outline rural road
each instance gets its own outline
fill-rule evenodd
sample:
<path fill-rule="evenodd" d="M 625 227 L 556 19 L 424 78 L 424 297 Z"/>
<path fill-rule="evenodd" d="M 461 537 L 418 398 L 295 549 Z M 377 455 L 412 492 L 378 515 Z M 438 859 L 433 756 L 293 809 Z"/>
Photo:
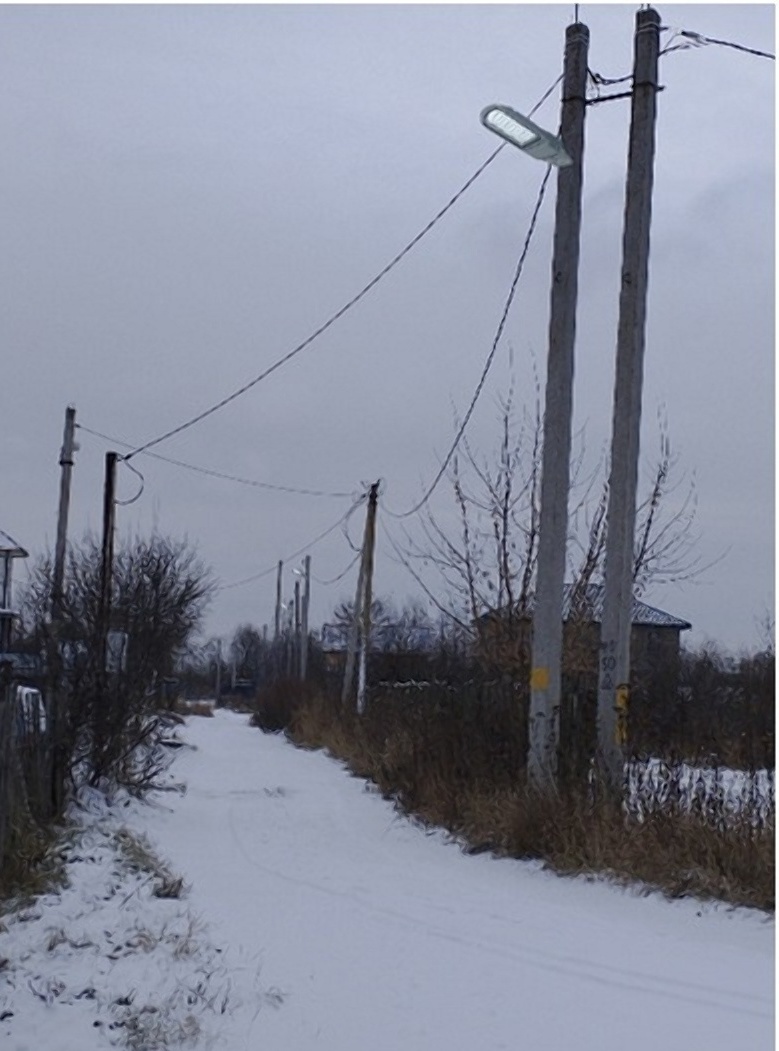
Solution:
<path fill-rule="evenodd" d="M 324 754 L 297 750 L 282 737 L 265 735 L 248 725 L 248 717 L 221 711 L 212 719 L 190 718 L 182 736 L 196 749 L 181 750 L 172 773 L 188 784 L 185 795 L 166 794 L 144 816 L 144 830 L 191 885 L 190 903 L 229 954 L 244 1001 L 225 1021 L 230 1049 L 286 1051 L 497 1051 L 503 1049 L 602 1051 L 672 1051 L 704 1046 L 709 1051 L 773 1048 L 774 924 L 761 913 L 639 895 L 596 881 L 558 878 L 532 863 L 464 855 L 439 833 L 429 834 L 395 813 L 392 806 Z"/>

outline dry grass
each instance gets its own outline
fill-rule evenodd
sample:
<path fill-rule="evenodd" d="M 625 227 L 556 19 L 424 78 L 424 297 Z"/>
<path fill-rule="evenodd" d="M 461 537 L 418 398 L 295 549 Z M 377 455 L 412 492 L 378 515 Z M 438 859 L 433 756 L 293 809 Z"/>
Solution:
<path fill-rule="evenodd" d="M 775 902 L 774 812 L 756 819 L 756 811 L 735 812 L 715 804 L 704 812 L 686 809 L 679 800 L 645 815 L 627 814 L 620 798 L 589 785 L 572 786 L 562 794 L 525 786 L 517 750 L 506 740 L 523 729 L 507 717 L 501 738 L 501 721 L 472 720 L 455 703 L 445 710 L 375 699 L 362 718 L 339 712 L 338 705 L 321 694 L 310 693 L 287 708 L 287 736 L 301 748 L 322 748 L 344 761 L 355 775 L 369 779 L 404 812 L 428 824 L 448 829 L 469 852 L 490 851 L 503 856 L 540 859 L 560 874 L 600 874 L 619 881 L 658 889 L 671 897 L 695 896 L 772 910 Z M 277 700 L 275 723 L 285 722 Z"/>
<path fill-rule="evenodd" d="M 182 716 L 190 716 L 213 717 L 214 713 L 214 702 L 208 701 L 188 701 L 178 700 L 175 706 L 175 713 Z"/>
<path fill-rule="evenodd" d="M 296 679 L 282 679 L 260 691 L 255 700 L 251 722 L 265 732 L 281 732 L 288 728 L 295 713 L 299 708 L 314 701 L 317 692 L 311 685 Z"/>
<path fill-rule="evenodd" d="M 4 910 L 4 904 L 15 908 L 61 885 L 65 879 L 64 856 L 59 848 L 61 844 L 61 829 L 42 828 L 29 821 L 11 824 L 7 858 L 0 872 L 0 915 Z"/>
<path fill-rule="evenodd" d="M 183 878 L 172 873 L 168 866 L 160 859 L 146 839 L 126 828 L 117 831 L 115 838 L 121 855 L 131 871 L 147 873 L 154 881 L 152 892 L 157 898 L 181 898 L 186 889 Z"/>

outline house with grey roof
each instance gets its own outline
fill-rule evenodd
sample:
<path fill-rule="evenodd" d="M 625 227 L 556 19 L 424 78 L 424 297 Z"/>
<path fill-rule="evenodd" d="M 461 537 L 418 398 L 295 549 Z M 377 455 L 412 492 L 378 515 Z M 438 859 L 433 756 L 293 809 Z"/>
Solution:
<path fill-rule="evenodd" d="M 631 679 L 633 684 L 650 692 L 677 683 L 681 634 L 692 627 L 689 621 L 633 597 L 631 644 Z M 598 659 L 604 592 L 603 584 L 590 584 L 578 587 L 569 584 L 565 586 L 563 608 L 563 675 L 583 686 L 590 686 L 597 682 Z M 506 607 L 485 613 L 475 624 L 477 657 L 495 668 L 508 670 L 518 675 L 529 674 L 532 638 L 533 599 L 524 609 Z"/>

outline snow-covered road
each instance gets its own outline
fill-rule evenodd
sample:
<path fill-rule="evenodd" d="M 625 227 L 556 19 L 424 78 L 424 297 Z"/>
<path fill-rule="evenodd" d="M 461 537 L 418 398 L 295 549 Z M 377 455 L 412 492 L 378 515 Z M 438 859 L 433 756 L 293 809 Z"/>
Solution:
<path fill-rule="evenodd" d="M 557 878 L 533 864 L 463 854 L 438 833 L 431 835 L 395 814 L 392 806 L 322 753 L 308 753 L 249 727 L 247 717 L 219 711 L 214 719 L 189 719 L 184 735 L 198 750 L 181 752 L 174 774 L 189 785 L 185 796 L 162 796 L 161 806 L 140 813 L 144 831 L 192 886 L 188 902 L 209 926 L 213 941 L 230 946 L 229 957 L 243 968 L 238 987 L 258 989 L 224 1023 L 225 1044 L 233 1051 L 492 1051 L 525 1048 L 529 1051 L 687 1051 L 691 1048 L 762 1051 L 774 1047 L 774 924 L 761 913 L 640 896 L 600 882 Z"/>

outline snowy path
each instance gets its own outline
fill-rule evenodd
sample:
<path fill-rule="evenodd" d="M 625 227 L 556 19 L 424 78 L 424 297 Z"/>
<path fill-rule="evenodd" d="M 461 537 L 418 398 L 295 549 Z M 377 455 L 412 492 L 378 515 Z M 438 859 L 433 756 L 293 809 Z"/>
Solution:
<path fill-rule="evenodd" d="M 144 813 L 144 828 L 161 851 L 192 884 L 189 904 L 204 918 L 216 942 L 229 944 L 264 993 L 259 1004 L 247 1003 L 225 1022 L 227 1047 L 274 1051 L 497 1051 L 501 1049 L 601 1051 L 652 1051 L 706 1047 L 707 1051 L 773 1048 L 774 926 L 760 914 L 638 896 L 600 883 L 558 878 L 526 863 L 463 855 L 439 835 L 428 835 L 397 815 L 387 803 L 322 753 L 307 753 L 247 726 L 247 717 L 221 712 L 213 719 L 190 719 L 184 736 L 199 749 L 180 755 L 174 774 L 189 784 L 184 797 L 163 797 L 164 807 Z"/>

